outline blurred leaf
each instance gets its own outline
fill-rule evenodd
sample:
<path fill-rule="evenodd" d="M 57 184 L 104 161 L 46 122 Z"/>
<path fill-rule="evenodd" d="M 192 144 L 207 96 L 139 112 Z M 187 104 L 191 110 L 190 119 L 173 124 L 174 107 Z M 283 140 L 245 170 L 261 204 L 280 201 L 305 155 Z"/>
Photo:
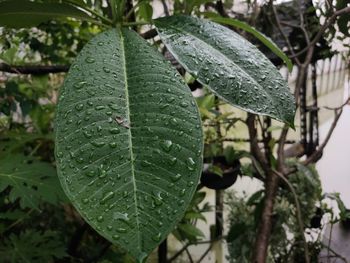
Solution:
<path fill-rule="evenodd" d="M 205 222 L 207 222 L 205 216 L 200 212 L 186 212 L 185 216 L 183 217 L 188 220 L 199 219 Z"/>
<path fill-rule="evenodd" d="M 151 21 L 153 13 L 153 8 L 151 4 L 152 3 L 146 2 L 148 1 L 144 1 L 140 3 L 138 11 L 139 16 L 145 21 Z"/>
<path fill-rule="evenodd" d="M 66 3 L 49 3 L 51 2 L 42 3 L 19 0 L 12 0 L 10 1 L 4 1 L 0 2 L 0 26 L 11 27 L 16 28 L 31 27 L 36 26 L 43 22 L 53 19 L 61 18 L 65 18 L 69 17 L 92 22 L 96 21 L 86 13 L 74 6 Z"/>
<path fill-rule="evenodd" d="M 244 234 L 247 228 L 247 227 L 244 222 L 239 222 L 239 223 L 231 225 L 227 236 L 227 242 L 231 242 L 238 238 L 240 235 Z"/>
<path fill-rule="evenodd" d="M 57 204 L 60 200 L 64 200 L 64 195 L 58 181 L 54 167 L 48 163 L 35 160 L 33 157 L 26 156 L 19 154 L 9 154 L 0 160 L 0 168 L 1 166 L 0 175 L 0 192 L 4 191 L 6 188 L 11 187 L 8 197 L 9 201 L 12 202 L 18 200 L 22 209 L 27 207 L 39 210 L 40 202 L 47 202 L 53 204 Z"/>
<path fill-rule="evenodd" d="M 188 239 L 193 241 L 199 239 L 197 238 L 203 237 L 205 236 L 203 232 L 195 226 L 191 224 L 179 224 L 178 227 L 179 231 L 187 237 Z"/>
<path fill-rule="evenodd" d="M 16 46 L 14 47 L 12 47 L 8 49 L 2 53 L 0 55 L 0 60 L 2 60 L 8 64 L 12 65 L 15 59 L 16 54 L 18 50 L 18 47 Z M 1 10 L 0 12 L 1 14 Z"/>
<path fill-rule="evenodd" d="M 208 171 L 217 175 L 221 177 L 223 176 L 223 169 L 222 171 L 221 167 L 214 165 L 210 165 L 208 169 Z"/>
<path fill-rule="evenodd" d="M 56 259 L 62 258 L 66 256 L 65 248 L 64 244 L 60 241 L 58 236 L 56 232 L 50 231 L 46 231 L 42 233 L 38 231 L 32 230 L 26 230 L 18 235 L 18 236 L 12 233 L 3 243 L 0 247 L 0 257 L 2 262 L 10 262 L 15 263 L 30 262 L 43 263 L 52 262 Z"/>

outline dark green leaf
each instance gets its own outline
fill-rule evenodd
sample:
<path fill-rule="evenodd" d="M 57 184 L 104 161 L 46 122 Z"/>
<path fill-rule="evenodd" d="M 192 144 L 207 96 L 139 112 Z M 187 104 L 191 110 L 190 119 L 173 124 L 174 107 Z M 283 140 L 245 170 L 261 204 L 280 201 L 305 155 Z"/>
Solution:
<path fill-rule="evenodd" d="M 167 235 L 182 217 L 196 189 L 201 171 L 202 161 L 202 139 L 201 122 L 195 102 L 189 89 L 179 75 L 159 53 L 133 31 L 118 28 L 99 34 L 86 45 L 69 71 L 59 99 L 56 121 L 56 152 L 59 176 L 65 192 L 90 225 L 111 242 L 119 244 L 140 260 L 153 250 Z"/>
<path fill-rule="evenodd" d="M 182 234 L 186 235 L 187 238 L 191 240 L 195 240 L 198 238 L 203 237 L 205 236 L 203 232 L 195 226 L 191 224 L 180 224 L 179 223 L 178 228 L 180 232 L 181 230 Z"/>
<path fill-rule="evenodd" d="M 246 111 L 258 114 L 265 115 L 284 121 L 293 126 L 295 110 L 294 99 L 289 90 L 286 82 L 278 71 L 273 65 L 257 48 L 240 36 L 227 28 L 209 21 L 187 16 L 172 16 L 155 20 L 155 24 L 162 40 L 170 51 L 188 72 L 197 77 L 198 81 L 207 86 L 215 93 L 223 99 L 232 104 Z"/>
<path fill-rule="evenodd" d="M 57 204 L 58 201 L 64 199 L 63 193 L 61 192 L 54 167 L 48 163 L 38 161 L 33 158 L 18 154 L 9 154 L 0 160 L 0 191 L 2 191 L 8 187 L 11 187 L 8 197 L 11 202 L 13 202 L 19 199 L 20 206 L 23 208 L 30 207 L 30 208 L 39 209 L 40 202 L 43 201 L 53 204 Z"/>
<path fill-rule="evenodd" d="M 43 22 L 53 19 L 70 17 L 73 18 L 94 22 L 93 18 L 92 18 L 86 13 L 82 11 L 76 7 L 72 5 L 64 3 L 39 3 L 20 0 L 13 0 L 7 1 L 0 2 L 0 26 L 13 27 L 13 28 L 30 27 L 36 26 Z"/>
<path fill-rule="evenodd" d="M 238 222 L 238 223 L 231 225 L 230 229 L 227 236 L 227 241 L 230 242 L 231 242 L 237 239 L 238 237 L 246 232 L 247 228 L 246 224 L 242 222 Z"/>
<path fill-rule="evenodd" d="M 150 21 L 152 18 L 153 13 L 153 9 L 152 5 L 148 2 L 142 2 L 139 6 L 138 13 L 141 18 L 145 21 Z"/>
<path fill-rule="evenodd" d="M 51 231 L 47 231 L 43 233 L 36 231 L 31 230 L 27 230 L 18 235 L 12 234 L 4 242 L 0 248 L 0 257 L 2 262 L 36 262 L 40 263 L 53 262 L 55 258 L 62 258 L 66 255 L 65 248 L 64 244 L 60 241 L 58 236 L 56 232 Z"/>

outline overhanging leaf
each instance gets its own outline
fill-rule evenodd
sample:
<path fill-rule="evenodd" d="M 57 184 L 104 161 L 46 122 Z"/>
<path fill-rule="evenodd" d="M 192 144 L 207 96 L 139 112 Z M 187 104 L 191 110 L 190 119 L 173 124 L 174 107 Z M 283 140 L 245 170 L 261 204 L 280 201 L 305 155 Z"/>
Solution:
<path fill-rule="evenodd" d="M 16 28 L 37 26 L 39 24 L 47 21 L 51 19 L 64 18 L 69 17 L 92 22 L 96 22 L 93 18 L 83 11 L 72 5 L 65 3 L 41 3 L 19 0 L 13 0 L 7 1 L 0 2 L 0 26 L 3 26 Z"/>
<path fill-rule="evenodd" d="M 288 123 L 293 126 L 295 110 L 294 99 L 290 93 L 286 82 L 278 71 L 273 65 L 257 48 L 240 36 L 232 31 L 220 25 L 209 21 L 187 16 L 172 16 L 158 19 L 154 21 L 160 37 L 170 51 L 187 71 L 196 77 L 203 85 L 207 85 L 211 90 L 223 99 L 241 109 L 254 113 L 269 116 Z"/>
<path fill-rule="evenodd" d="M 198 182 L 202 164 L 202 135 L 200 117 L 194 100 L 189 89 L 179 75 L 162 56 L 133 31 L 118 28 L 99 34 L 86 45 L 69 71 L 59 99 L 56 120 L 56 153 L 59 177 L 67 195 L 89 224 L 110 241 L 120 245 L 141 261 L 166 237 L 183 215 L 195 191 Z"/>

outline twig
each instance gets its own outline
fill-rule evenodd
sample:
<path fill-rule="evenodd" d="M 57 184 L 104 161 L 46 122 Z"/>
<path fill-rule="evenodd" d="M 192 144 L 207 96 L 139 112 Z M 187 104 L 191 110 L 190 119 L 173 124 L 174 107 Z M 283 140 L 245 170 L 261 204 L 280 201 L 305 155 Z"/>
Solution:
<path fill-rule="evenodd" d="M 196 262 L 199 263 L 206 257 L 206 256 L 210 251 L 212 249 L 213 245 L 213 243 L 211 243 L 207 249 L 202 255 L 198 261 Z"/>
<path fill-rule="evenodd" d="M 191 255 L 188 250 L 188 248 L 186 248 L 185 251 L 188 257 L 190 263 L 194 263 L 193 259 Z"/>
<path fill-rule="evenodd" d="M 0 63 L 0 71 L 9 73 L 20 74 L 24 74 L 41 75 L 51 73 L 59 73 L 66 72 L 68 71 L 70 66 L 68 65 L 24 65 L 26 66 L 18 65 L 9 65 L 5 63 Z"/>
<path fill-rule="evenodd" d="M 317 161 L 322 154 L 324 149 L 328 143 L 331 137 L 343 112 L 343 107 L 348 104 L 350 100 L 350 98 L 349 98 L 346 103 L 343 104 L 342 107 L 338 108 L 337 108 L 334 110 L 335 114 L 335 116 L 331 126 L 328 132 L 324 141 L 315 152 L 312 153 L 303 163 L 303 165 L 307 165 L 316 161 Z"/>
<path fill-rule="evenodd" d="M 294 201 L 295 201 L 297 218 L 299 228 L 301 236 L 302 236 L 304 247 L 304 251 L 305 261 L 306 263 L 310 263 L 310 259 L 307 242 L 304 233 L 304 225 L 301 214 L 301 209 L 297 194 L 293 186 L 285 176 L 281 173 L 277 171 L 273 171 L 276 175 L 280 177 L 287 185 L 290 189 L 293 195 Z"/>
<path fill-rule="evenodd" d="M 307 46 L 303 49 L 295 54 L 292 55 L 292 58 L 298 57 L 300 55 L 306 52 L 310 47 L 315 45 L 319 40 L 322 36 L 328 27 L 334 23 L 337 17 L 347 13 L 350 13 L 350 7 L 346 7 L 346 8 L 341 9 L 333 13 L 331 17 L 327 20 L 326 21 L 320 29 L 314 38 L 309 44 L 308 46 Z"/>
<path fill-rule="evenodd" d="M 165 1 L 166 0 L 161 0 L 161 4 L 162 3 L 165 16 L 169 16 L 170 15 L 168 7 Z"/>
<path fill-rule="evenodd" d="M 248 113 L 248 117 L 246 121 L 248 127 L 250 142 L 251 151 L 253 155 L 261 165 L 266 173 L 267 170 L 269 170 L 267 161 L 264 156 L 259 147 L 257 136 L 257 133 L 255 125 L 255 115 L 253 114 Z"/>
<path fill-rule="evenodd" d="M 157 33 L 156 29 L 151 29 L 141 34 L 141 38 L 142 37 L 145 39 L 150 39 L 155 37 L 155 35 L 156 37 L 158 33 Z"/>
<path fill-rule="evenodd" d="M 277 11 L 274 5 L 273 0 L 270 0 L 270 5 L 271 5 L 275 20 L 276 20 L 277 27 L 280 33 L 284 39 L 287 45 L 288 49 L 290 53 L 291 54 L 292 54 L 297 65 L 299 65 L 301 64 L 300 61 L 296 55 L 295 57 L 295 53 L 293 48 L 290 42 L 288 37 L 283 31 L 282 26 L 278 17 Z"/>

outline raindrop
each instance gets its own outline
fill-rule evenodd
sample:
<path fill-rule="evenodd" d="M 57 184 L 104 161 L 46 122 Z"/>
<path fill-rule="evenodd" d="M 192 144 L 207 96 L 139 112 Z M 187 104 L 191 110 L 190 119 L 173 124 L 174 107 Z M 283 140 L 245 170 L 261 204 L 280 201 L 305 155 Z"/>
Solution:
<path fill-rule="evenodd" d="M 113 193 L 115 192 L 108 192 L 104 194 L 102 199 L 100 201 L 101 204 L 104 204 L 109 200 L 113 198 L 115 194 Z"/>
<path fill-rule="evenodd" d="M 170 152 L 171 149 L 173 144 L 171 140 L 164 140 L 166 141 L 162 141 L 160 144 L 163 150 L 167 152 Z"/>
<path fill-rule="evenodd" d="M 159 232 L 158 234 L 152 237 L 152 238 L 155 242 L 159 242 L 161 239 L 161 233 Z"/>
<path fill-rule="evenodd" d="M 120 132 L 121 131 L 117 128 L 112 128 L 108 131 L 110 131 L 110 133 L 115 134 L 119 134 Z"/>
<path fill-rule="evenodd" d="M 86 62 L 90 64 L 95 62 L 95 59 L 90 57 L 87 57 L 85 60 Z"/>
<path fill-rule="evenodd" d="M 74 85 L 75 88 L 79 90 L 83 88 L 87 83 L 88 82 L 83 81 L 79 81 L 81 82 L 78 82 L 75 84 Z"/>
<path fill-rule="evenodd" d="M 187 166 L 187 168 L 191 171 L 195 170 L 194 169 L 195 164 L 194 160 L 190 157 L 186 160 Z"/>
<path fill-rule="evenodd" d="M 78 104 L 75 106 L 76 110 L 81 111 L 83 109 L 84 105 L 81 103 L 79 104 Z"/>
<path fill-rule="evenodd" d="M 171 180 L 174 182 L 178 181 L 182 176 L 181 174 L 176 174 L 176 175 L 171 177 Z"/>
<path fill-rule="evenodd" d="M 117 228 L 116 231 L 120 233 L 125 233 L 128 231 L 124 228 Z"/>

